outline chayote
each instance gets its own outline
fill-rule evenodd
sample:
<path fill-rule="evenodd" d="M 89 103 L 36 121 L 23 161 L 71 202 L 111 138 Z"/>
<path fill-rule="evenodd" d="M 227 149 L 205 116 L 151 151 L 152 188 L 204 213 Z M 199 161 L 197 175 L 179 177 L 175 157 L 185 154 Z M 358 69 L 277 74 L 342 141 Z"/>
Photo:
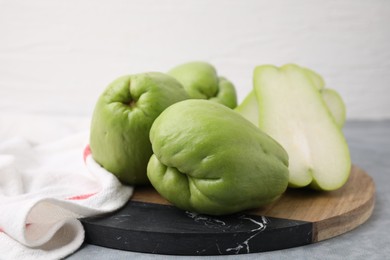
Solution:
<path fill-rule="evenodd" d="M 183 86 L 191 98 L 196 99 L 207 99 L 224 105 L 230 108 L 235 108 L 237 105 L 237 97 L 235 87 L 230 81 L 223 77 L 218 76 L 216 69 L 211 64 L 204 62 L 190 62 L 175 67 L 167 73 L 177 79 Z"/>
<path fill-rule="evenodd" d="M 174 78 L 162 73 L 155 72 L 151 72 L 120 77 L 110 84 L 102 94 L 96 104 L 92 119 L 90 137 L 90 145 L 93 157 L 99 164 L 112 173 L 117 176 L 120 181 L 127 184 L 147 184 L 149 181 L 146 175 L 146 170 L 149 159 L 152 154 L 151 144 L 149 138 L 149 131 L 155 118 L 166 108 L 176 102 L 189 98 L 183 87 Z"/>
<path fill-rule="evenodd" d="M 147 173 L 150 182 L 161 195 L 178 207 L 185 210 L 214 215 L 228 214 L 259 206 L 272 201 L 278 197 L 286 190 L 288 183 L 288 156 L 284 149 L 278 143 L 236 112 L 220 104 L 204 100 L 192 99 L 176 103 L 169 107 L 157 117 L 150 130 L 150 139 L 152 144 L 153 154 L 148 164 Z"/>

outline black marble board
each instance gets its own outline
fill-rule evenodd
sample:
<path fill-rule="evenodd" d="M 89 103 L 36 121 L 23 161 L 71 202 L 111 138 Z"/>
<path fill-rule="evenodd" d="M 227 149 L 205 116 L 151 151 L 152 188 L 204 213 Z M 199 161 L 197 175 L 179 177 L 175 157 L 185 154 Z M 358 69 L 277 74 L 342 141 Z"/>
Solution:
<path fill-rule="evenodd" d="M 113 214 L 101 217 L 89 218 L 82 221 L 86 231 L 86 241 L 93 244 L 124 250 L 162 254 L 193 255 L 215 255 L 249 253 L 266 251 L 299 246 L 311 243 L 312 239 L 312 223 L 308 222 L 243 214 L 239 214 L 217 217 L 204 215 L 181 210 L 173 206 L 130 201 L 123 208 Z"/>
<path fill-rule="evenodd" d="M 112 248 L 137 252 L 178 255 L 222 255 L 251 253 L 269 251 L 305 245 L 334 237 L 353 229 L 365 222 L 371 216 L 375 203 L 375 185 L 371 177 L 358 167 L 353 166 L 349 180 L 343 187 L 335 191 L 327 192 L 320 192 L 304 189 L 288 189 L 278 200 L 261 208 L 226 216 L 209 216 L 181 210 L 173 206 L 163 198 L 151 187 L 136 188 L 131 200 L 118 211 L 103 216 L 80 219 L 85 229 L 86 243 Z"/>

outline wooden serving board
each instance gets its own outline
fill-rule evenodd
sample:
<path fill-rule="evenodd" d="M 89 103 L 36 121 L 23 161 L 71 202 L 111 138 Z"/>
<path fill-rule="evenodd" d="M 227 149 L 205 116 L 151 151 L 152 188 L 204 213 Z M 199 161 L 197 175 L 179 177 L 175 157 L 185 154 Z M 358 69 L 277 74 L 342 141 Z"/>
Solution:
<path fill-rule="evenodd" d="M 344 233 L 355 228 L 366 221 L 372 213 L 375 202 L 375 186 L 371 177 L 358 167 L 353 166 L 349 180 L 341 189 L 330 192 L 322 192 L 303 189 L 288 189 L 283 196 L 272 204 L 256 209 L 227 216 L 215 217 L 184 211 L 176 208 L 158 194 L 154 189 L 149 187 L 137 188 L 131 200 L 121 209 L 111 214 L 82 220 L 86 233 L 86 241 L 92 244 L 124 250 L 150 253 L 184 255 L 208 255 L 250 253 L 274 250 L 300 246 L 331 238 Z"/>

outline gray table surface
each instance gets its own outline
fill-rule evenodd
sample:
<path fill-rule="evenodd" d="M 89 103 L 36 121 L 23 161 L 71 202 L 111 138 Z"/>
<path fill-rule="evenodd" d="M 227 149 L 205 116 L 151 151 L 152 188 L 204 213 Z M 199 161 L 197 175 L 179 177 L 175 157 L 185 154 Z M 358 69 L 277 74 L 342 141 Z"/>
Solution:
<path fill-rule="evenodd" d="M 366 171 L 374 179 L 376 186 L 376 202 L 373 214 L 367 222 L 353 230 L 337 237 L 314 244 L 288 249 L 269 252 L 229 256 L 207 256 L 203 257 L 195 256 L 171 256 L 147 254 L 123 251 L 85 244 L 77 251 L 66 259 L 179 259 L 263 259 L 339 259 L 343 258 L 348 259 L 390 259 L 390 190 L 388 186 L 390 182 L 390 121 L 351 121 L 346 124 L 344 130 L 350 149 L 353 163 Z"/>

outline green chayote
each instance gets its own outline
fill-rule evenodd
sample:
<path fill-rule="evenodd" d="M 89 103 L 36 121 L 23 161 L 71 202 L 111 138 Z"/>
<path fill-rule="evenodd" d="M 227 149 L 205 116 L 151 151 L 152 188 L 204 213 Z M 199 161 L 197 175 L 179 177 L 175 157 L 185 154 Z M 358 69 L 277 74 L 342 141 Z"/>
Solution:
<path fill-rule="evenodd" d="M 224 105 L 230 108 L 233 108 L 237 106 L 237 99 L 235 87 L 230 81 L 223 77 L 218 76 L 216 69 L 211 64 L 204 62 L 190 62 L 177 66 L 167 73 L 177 79 L 183 86 L 191 98 L 196 99 L 207 99 Z"/>
<path fill-rule="evenodd" d="M 149 159 L 152 154 L 151 144 L 149 138 L 149 131 L 155 118 L 167 107 L 176 102 L 189 98 L 183 87 L 174 78 L 162 73 L 152 72 L 120 77 L 111 83 L 97 101 L 92 119 L 90 137 L 90 145 L 93 158 L 106 169 L 118 177 L 118 179 L 127 184 L 147 184 L 149 181 L 146 175 L 146 169 Z"/>
<path fill-rule="evenodd" d="M 160 194 L 173 204 L 182 209 L 206 214 L 217 215 L 228 214 L 263 205 L 272 201 L 281 195 L 287 187 L 288 181 L 288 156 L 284 149 L 278 143 L 236 112 L 220 104 L 204 100 L 191 99 L 176 103 L 169 107 L 157 117 L 150 130 L 150 139 L 152 144 L 153 154 L 148 164 L 147 173 L 151 183 Z"/>

